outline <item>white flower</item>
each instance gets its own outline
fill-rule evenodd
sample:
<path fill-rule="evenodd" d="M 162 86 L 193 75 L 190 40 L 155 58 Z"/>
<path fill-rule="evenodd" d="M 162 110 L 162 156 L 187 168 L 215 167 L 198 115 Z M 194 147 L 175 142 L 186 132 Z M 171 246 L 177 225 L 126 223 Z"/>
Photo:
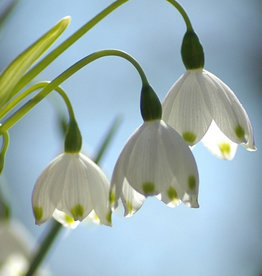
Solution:
<path fill-rule="evenodd" d="M 197 200 L 198 194 L 198 185 L 199 181 L 197 167 L 191 151 L 179 134 L 161 120 L 154 120 L 150 121 L 145 121 L 130 138 L 120 154 L 114 170 L 111 183 L 110 197 L 110 201 L 116 208 L 120 197 L 125 207 L 125 215 L 131 215 L 139 209 L 147 196 L 151 196 L 155 195 L 165 203 L 172 207 L 177 206 L 182 200 L 188 207 L 199 207 Z"/>
<path fill-rule="evenodd" d="M 23 226 L 17 221 L 0 221 L 0 242 L 1 246 L 0 253 L 0 276 L 20 276 L 25 274 L 29 267 L 31 258 L 31 254 L 30 247 L 32 247 L 33 241 L 30 235 Z M 37 276 L 47 276 L 52 274 L 47 270 L 39 269 L 36 273 Z"/>
<path fill-rule="evenodd" d="M 204 69 L 198 69 L 194 70 L 187 70 L 171 88 L 164 100 L 162 105 L 163 109 L 163 120 L 175 129 L 184 139 L 191 146 L 197 144 L 204 136 L 203 142 L 211 151 L 221 158 L 226 159 L 232 159 L 236 151 L 237 144 L 243 144 L 249 150 L 255 150 L 252 126 L 246 112 L 241 104 L 230 88 L 217 77 Z"/>
<path fill-rule="evenodd" d="M 63 153 L 54 159 L 41 174 L 36 183 L 33 191 L 32 200 L 32 204 L 36 222 L 36 224 L 41 224 L 48 220 L 55 213 L 55 217 L 61 222 L 61 213 L 55 211 L 56 209 L 65 213 L 65 221 L 69 224 L 73 224 L 73 219 L 81 221 L 88 216 L 91 211 L 93 210 L 100 220 L 101 223 L 107 225 L 111 225 L 111 213 L 108 199 L 109 189 L 109 183 L 106 177 L 100 168 L 91 160 L 82 153 Z M 70 226 L 65 224 L 63 225 Z"/>

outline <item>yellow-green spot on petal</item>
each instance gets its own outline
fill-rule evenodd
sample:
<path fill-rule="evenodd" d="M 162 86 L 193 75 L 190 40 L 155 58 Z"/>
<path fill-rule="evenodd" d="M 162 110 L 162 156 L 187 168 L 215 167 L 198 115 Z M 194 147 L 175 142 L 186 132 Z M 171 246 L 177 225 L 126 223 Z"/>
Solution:
<path fill-rule="evenodd" d="M 195 141 L 196 137 L 196 135 L 192 132 L 186 132 L 182 133 L 182 136 L 185 141 L 189 143 L 193 143 Z"/>
<path fill-rule="evenodd" d="M 131 202 L 129 201 L 127 201 L 126 204 L 128 210 L 128 214 L 131 214 L 133 210 L 133 207 Z"/>
<path fill-rule="evenodd" d="M 33 209 L 34 214 L 36 221 L 40 221 L 42 219 L 43 215 L 43 208 L 38 206 L 34 206 Z"/>
<path fill-rule="evenodd" d="M 154 194 L 155 190 L 155 185 L 151 182 L 145 182 L 142 186 L 143 191 L 145 195 L 150 195 Z"/>
<path fill-rule="evenodd" d="M 218 145 L 219 147 L 219 149 L 221 153 L 224 157 L 230 155 L 231 148 L 230 144 L 226 142 L 223 142 Z"/>
<path fill-rule="evenodd" d="M 167 194 L 169 198 L 169 199 L 173 201 L 173 200 L 177 200 L 178 199 L 178 195 L 175 189 L 174 189 L 171 185 L 167 191 Z"/>
<path fill-rule="evenodd" d="M 235 132 L 236 136 L 240 139 L 244 137 L 245 135 L 245 130 L 239 125 L 235 127 Z"/>
<path fill-rule="evenodd" d="M 94 213 L 93 217 L 95 221 L 98 221 L 99 223 L 100 220 L 96 213 Z"/>
<path fill-rule="evenodd" d="M 196 179 L 194 175 L 192 175 L 188 177 L 188 186 L 190 190 L 194 190 L 196 187 Z"/>
<path fill-rule="evenodd" d="M 80 220 L 82 218 L 84 213 L 84 209 L 82 205 L 81 204 L 77 204 L 76 206 L 71 209 L 71 213 L 74 219 L 76 220 Z"/>
<path fill-rule="evenodd" d="M 115 193 L 112 191 L 110 191 L 109 196 L 109 201 L 112 206 L 115 202 Z"/>
<path fill-rule="evenodd" d="M 74 223 L 74 219 L 68 215 L 66 213 L 64 216 L 66 223 L 70 224 Z"/>
<path fill-rule="evenodd" d="M 106 216 L 107 223 L 108 221 L 111 225 L 112 221 L 112 217 L 111 219 L 112 211 L 109 211 Z"/>

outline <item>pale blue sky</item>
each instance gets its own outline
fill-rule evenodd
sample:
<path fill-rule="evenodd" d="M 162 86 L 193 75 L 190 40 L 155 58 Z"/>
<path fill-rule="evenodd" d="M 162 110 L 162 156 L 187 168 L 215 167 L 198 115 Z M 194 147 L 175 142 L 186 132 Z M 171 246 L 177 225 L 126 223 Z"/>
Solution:
<path fill-rule="evenodd" d="M 206 69 L 215 74 L 230 86 L 245 107 L 253 124 L 258 151 L 254 153 L 239 147 L 234 161 L 222 161 L 213 156 L 200 144 L 193 151 L 198 165 L 200 177 L 199 209 L 194 210 L 181 205 L 173 210 L 154 198 L 148 199 L 140 211 L 131 218 L 123 218 L 121 209 L 113 215 L 113 227 L 82 225 L 73 231 L 67 231 L 59 238 L 54 250 L 46 262 L 56 276 L 64 275 L 127 276 L 131 275 L 152 276 L 162 275 L 241 276 L 257 275 L 262 272 L 262 229 L 261 212 L 262 208 L 261 163 L 261 85 L 258 81 L 261 76 L 261 5 L 259 1 L 223 0 L 218 1 L 198 0 L 181 0 L 204 47 Z M 39 76 L 37 80 L 50 80 L 81 58 L 97 50 L 108 48 L 118 48 L 128 52 L 136 58 L 144 69 L 149 80 L 161 99 L 184 70 L 180 55 L 180 47 L 185 28 L 182 18 L 170 4 L 163 0 L 130 0 L 95 27 Z M 63 85 L 71 100 L 83 135 L 85 149 L 92 156 L 98 147 L 101 139 L 116 115 L 122 114 L 124 120 L 101 165 L 110 179 L 114 164 L 127 139 L 142 122 L 139 111 L 139 96 L 141 84 L 138 74 L 129 63 L 114 57 L 97 61 L 79 72 Z M 36 179 L 49 162 L 62 150 L 63 142 L 57 130 L 55 111 L 47 101 L 42 102 L 10 131 L 11 139 L 4 175 L 8 182 L 9 197 L 13 204 L 13 215 L 20 220 L 38 240 L 47 225 L 35 226 L 31 208 L 31 193 Z M 0 39 L 0 69 L 4 68 L 12 59 L 66 14 L 72 16 L 72 23 L 59 41 L 64 39 L 113 1 L 106 0 L 90 1 L 48 0 L 42 1 L 22 0 L 2 31 Z"/>

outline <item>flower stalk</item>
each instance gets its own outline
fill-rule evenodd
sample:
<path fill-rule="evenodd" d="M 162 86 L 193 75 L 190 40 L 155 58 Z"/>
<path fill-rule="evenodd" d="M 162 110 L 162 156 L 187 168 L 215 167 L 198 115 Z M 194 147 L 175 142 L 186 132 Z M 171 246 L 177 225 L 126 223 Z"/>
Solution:
<path fill-rule="evenodd" d="M 165 0 L 168 2 L 176 8 L 183 18 L 185 22 L 187 29 L 187 31 L 192 31 L 193 33 L 193 28 L 190 20 L 187 14 L 181 5 L 175 0 Z"/>
<path fill-rule="evenodd" d="M 52 51 L 44 58 L 29 71 L 23 76 L 13 89 L 13 94 L 15 94 L 23 88 L 36 76 L 42 71 L 60 55 L 85 34 L 98 23 L 108 15 L 116 9 L 123 4 L 129 0 L 117 0 L 99 13 L 92 19 L 85 24 L 68 38 Z"/>
<path fill-rule="evenodd" d="M 15 124 L 26 114 L 43 99 L 52 91 L 54 90 L 62 83 L 70 77 L 75 73 L 84 67 L 88 64 L 100 58 L 107 56 L 118 56 L 127 60 L 136 68 L 141 78 L 142 82 L 144 86 L 148 84 L 146 76 L 143 70 L 137 61 L 133 57 L 126 53 L 122 51 L 113 49 L 109 49 L 107 50 L 102 50 L 91 54 L 80 60 L 59 75 L 52 81 L 47 85 L 35 96 L 7 119 L 0 127 L 0 134 L 5 132 L 11 128 Z"/>

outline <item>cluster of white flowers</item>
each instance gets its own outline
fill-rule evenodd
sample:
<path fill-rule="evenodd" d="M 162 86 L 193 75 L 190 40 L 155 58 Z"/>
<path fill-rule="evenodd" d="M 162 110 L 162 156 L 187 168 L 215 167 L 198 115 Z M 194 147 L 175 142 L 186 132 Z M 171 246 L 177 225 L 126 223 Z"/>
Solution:
<path fill-rule="evenodd" d="M 110 186 L 104 174 L 91 160 L 80 153 L 81 145 L 81 135 L 75 121 L 72 122 L 71 129 L 66 139 L 65 153 L 56 158 L 46 169 L 39 178 L 35 186 L 32 200 L 36 223 L 41 224 L 53 215 L 60 221 L 64 221 L 65 225 L 75 225 L 74 221 L 81 221 L 90 214 L 102 223 L 107 225 L 111 224 L 111 210 L 117 207 L 120 198 L 124 206 L 126 217 L 134 214 L 142 205 L 146 197 L 155 196 L 171 207 L 177 206 L 182 201 L 186 206 L 198 208 L 199 177 L 196 163 L 190 148 L 202 140 L 205 146 L 218 157 L 224 159 L 232 159 L 235 155 L 238 144 L 242 144 L 249 150 L 255 150 L 253 131 L 248 115 L 231 89 L 218 78 L 204 69 L 204 52 L 201 44 L 190 23 L 183 39 L 181 50 L 182 59 L 187 71 L 178 80 L 172 87 L 161 104 L 156 94 L 144 77 L 141 95 L 141 112 L 144 122 L 130 138 L 120 154 L 114 169 Z"/>
<path fill-rule="evenodd" d="M 188 70 L 171 88 L 164 100 L 162 105 L 163 111 L 162 119 L 158 117 L 146 120 L 130 138 L 121 153 L 115 166 L 111 182 L 111 187 L 105 175 L 97 165 L 82 153 L 78 152 L 65 152 L 52 161 L 40 176 L 35 185 L 32 198 L 32 202 L 36 223 L 41 224 L 52 216 L 65 225 L 74 228 L 79 222 L 88 217 L 106 225 L 111 225 L 111 210 L 117 207 L 120 198 L 125 208 L 125 216 L 129 216 L 135 213 L 141 206 L 147 196 L 155 196 L 171 207 L 177 206 L 181 201 L 190 207 L 198 208 L 198 192 L 199 180 L 197 166 L 191 150 L 188 146 L 192 146 L 201 141 L 217 156 L 224 159 L 233 159 L 238 144 L 243 144 L 248 150 L 255 150 L 252 127 L 246 112 L 232 91 L 219 79 L 203 69 Z"/>

